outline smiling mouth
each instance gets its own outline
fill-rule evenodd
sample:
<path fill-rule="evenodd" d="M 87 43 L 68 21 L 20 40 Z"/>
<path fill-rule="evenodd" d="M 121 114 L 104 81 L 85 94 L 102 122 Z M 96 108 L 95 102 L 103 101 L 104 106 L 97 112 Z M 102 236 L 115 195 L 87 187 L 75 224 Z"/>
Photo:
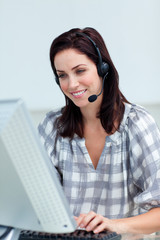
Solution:
<path fill-rule="evenodd" d="M 87 91 L 86 88 L 85 90 L 79 91 L 80 92 L 70 93 L 74 96 L 79 96 L 83 94 L 83 93 Z"/>

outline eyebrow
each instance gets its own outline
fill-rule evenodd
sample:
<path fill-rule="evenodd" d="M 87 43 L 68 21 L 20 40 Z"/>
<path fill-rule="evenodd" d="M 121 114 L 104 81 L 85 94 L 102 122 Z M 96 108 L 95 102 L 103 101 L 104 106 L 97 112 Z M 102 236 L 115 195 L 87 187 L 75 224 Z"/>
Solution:
<path fill-rule="evenodd" d="M 86 66 L 86 64 L 81 64 L 77 65 L 70 70 L 72 70 L 77 69 L 75 68 L 79 68 L 77 67 L 84 65 L 82 66 Z M 65 72 L 62 70 L 58 70 L 58 69 L 55 71 L 60 72 Z"/>

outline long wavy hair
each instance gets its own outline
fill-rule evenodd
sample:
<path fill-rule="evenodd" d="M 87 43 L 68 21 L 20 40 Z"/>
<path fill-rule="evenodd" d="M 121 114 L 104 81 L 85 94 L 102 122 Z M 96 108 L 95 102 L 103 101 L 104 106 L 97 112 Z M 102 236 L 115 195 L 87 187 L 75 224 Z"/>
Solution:
<path fill-rule="evenodd" d="M 100 119 L 101 123 L 107 134 L 112 134 L 115 127 L 114 125 L 115 119 L 118 124 L 118 129 L 123 117 L 124 111 L 124 102 L 128 102 L 121 92 L 119 88 L 119 76 L 117 71 L 112 61 L 103 39 L 101 35 L 93 28 L 88 27 L 83 29 L 75 28 L 63 33 L 55 39 L 53 41 L 50 48 L 50 59 L 52 68 L 56 78 L 58 77 L 54 63 L 54 59 L 57 53 L 64 50 L 69 49 L 75 49 L 84 54 L 97 65 L 99 60 L 97 52 L 94 46 L 89 39 L 82 35 L 77 35 L 77 32 L 84 33 L 90 37 L 96 44 L 100 51 L 103 62 L 109 63 L 109 72 L 104 82 L 103 96 L 102 103 L 96 117 Z M 84 128 L 82 116 L 80 108 L 75 105 L 66 95 L 65 97 L 66 103 L 65 107 L 62 108 L 60 117 L 56 118 L 55 126 L 57 130 L 59 136 L 73 138 L 74 134 L 77 134 L 81 139 L 84 135 Z"/>

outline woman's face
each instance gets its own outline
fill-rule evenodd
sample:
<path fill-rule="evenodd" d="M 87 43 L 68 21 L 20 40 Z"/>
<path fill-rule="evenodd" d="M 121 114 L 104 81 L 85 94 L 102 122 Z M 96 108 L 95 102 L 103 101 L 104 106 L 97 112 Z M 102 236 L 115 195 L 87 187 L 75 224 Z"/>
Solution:
<path fill-rule="evenodd" d="M 97 68 L 94 62 L 90 60 L 87 56 L 74 49 L 66 49 L 56 54 L 55 58 L 54 59 L 54 64 L 59 78 L 60 86 L 63 92 L 66 96 L 72 100 L 75 105 L 81 108 L 85 107 L 90 104 L 95 104 L 88 101 L 88 97 L 94 94 L 98 94 L 101 90 L 102 86 L 102 80 L 99 76 L 97 72 Z M 99 101 L 102 96 L 102 95 L 98 97 Z"/>

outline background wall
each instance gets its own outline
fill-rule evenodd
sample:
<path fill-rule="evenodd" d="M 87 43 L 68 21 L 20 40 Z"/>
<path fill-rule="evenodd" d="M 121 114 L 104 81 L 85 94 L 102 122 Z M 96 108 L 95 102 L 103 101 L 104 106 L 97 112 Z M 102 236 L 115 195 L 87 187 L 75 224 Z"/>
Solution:
<path fill-rule="evenodd" d="M 160 86 L 160 22 L 160 0 L 93 0 L 0 0 L 0 99 L 20 97 L 24 99 L 28 107 L 34 115 L 40 116 L 41 113 L 52 108 L 58 108 L 64 104 L 63 96 L 55 82 L 49 60 L 49 49 L 52 41 L 55 37 L 63 32 L 75 27 L 82 28 L 88 26 L 96 28 L 102 35 L 108 48 L 113 61 L 120 75 L 120 88 L 127 98 L 131 101 L 148 107 L 159 122 L 160 100 L 160 96 L 159 92 Z"/>

